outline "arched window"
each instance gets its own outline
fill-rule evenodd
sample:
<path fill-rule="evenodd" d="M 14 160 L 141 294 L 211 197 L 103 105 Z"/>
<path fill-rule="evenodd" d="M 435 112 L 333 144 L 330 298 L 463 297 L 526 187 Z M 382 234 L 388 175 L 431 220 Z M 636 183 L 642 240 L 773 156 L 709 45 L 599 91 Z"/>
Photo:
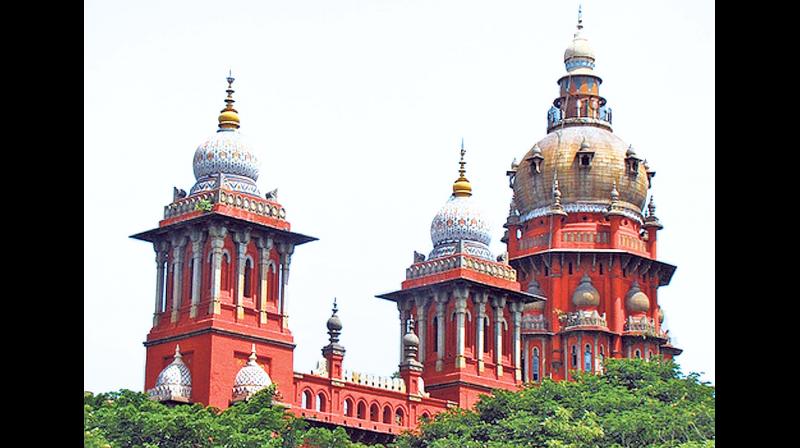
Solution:
<path fill-rule="evenodd" d="M 187 261 L 188 267 L 188 278 L 187 276 L 184 282 L 185 296 L 187 298 L 186 304 L 190 302 L 192 293 L 194 277 L 194 261 L 190 256 Z"/>
<path fill-rule="evenodd" d="M 317 396 L 316 399 L 316 410 L 320 412 L 326 412 L 326 399 L 323 393 L 320 392 Z"/>
<path fill-rule="evenodd" d="M 532 377 L 534 382 L 538 382 L 540 379 L 540 363 L 539 352 L 538 348 L 533 348 L 532 371 Z"/>
<path fill-rule="evenodd" d="M 430 418 L 430 414 L 426 411 L 425 411 L 421 413 L 421 414 L 418 421 L 420 422 L 425 421 L 429 421 L 431 417 Z"/>
<path fill-rule="evenodd" d="M 599 266 L 599 274 L 602 275 L 604 274 L 603 263 L 600 263 Z"/>
<path fill-rule="evenodd" d="M 602 372 L 603 370 L 604 356 L 604 348 L 601 344 L 599 350 L 597 372 Z"/>
<path fill-rule="evenodd" d="M 438 352 L 438 319 L 435 315 L 432 320 L 432 341 L 431 345 L 433 353 L 434 352 Z"/>
<path fill-rule="evenodd" d="M 360 419 L 366 419 L 366 405 L 364 401 L 360 401 L 358 404 L 357 409 L 357 418 Z"/>
<path fill-rule="evenodd" d="M 303 392 L 301 399 L 301 407 L 305 409 L 311 409 L 312 401 L 312 395 L 310 391 L 307 390 Z"/>
<path fill-rule="evenodd" d="M 251 259 L 247 258 L 244 271 L 244 283 L 243 296 L 248 297 L 253 297 L 252 288 L 252 277 L 253 265 Z"/>
<path fill-rule="evenodd" d="M 577 346 L 575 345 L 574 344 L 571 348 L 572 368 L 576 368 L 578 363 L 578 359 Z"/>
<path fill-rule="evenodd" d="M 379 410 L 378 405 L 373 403 L 370 407 L 370 420 L 373 421 L 379 421 Z"/>
<path fill-rule="evenodd" d="M 589 344 L 585 344 L 584 357 L 584 371 L 587 372 L 591 372 L 592 368 L 591 361 L 592 363 L 592 357 L 591 348 Z"/>
<path fill-rule="evenodd" d="M 391 424 L 392 422 L 392 412 L 391 408 L 387 405 L 386 405 L 383 410 L 383 423 L 387 424 Z"/>
<path fill-rule="evenodd" d="M 641 352 L 638 348 L 635 352 L 634 357 L 638 359 L 641 359 Z"/>
<path fill-rule="evenodd" d="M 402 409 L 398 408 L 395 412 L 395 424 L 401 426 L 405 425 L 404 424 L 404 413 Z"/>
<path fill-rule="evenodd" d="M 348 417 L 352 417 L 353 415 L 353 405 L 352 400 L 349 399 L 349 398 L 344 401 L 343 409 L 344 407 L 344 415 Z"/>
<path fill-rule="evenodd" d="M 652 358 L 652 351 L 648 349 L 647 354 L 647 360 L 651 360 Z"/>

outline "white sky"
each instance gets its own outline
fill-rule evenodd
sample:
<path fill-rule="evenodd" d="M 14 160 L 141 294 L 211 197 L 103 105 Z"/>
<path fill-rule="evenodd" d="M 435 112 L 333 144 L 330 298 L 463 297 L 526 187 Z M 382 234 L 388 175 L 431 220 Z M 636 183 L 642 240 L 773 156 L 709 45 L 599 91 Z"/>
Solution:
<path fill-rule="evenodd" d="M 294 231 L 320 238 L 295 250 L 288 293 L 295 342 L 295 371 L 311 370 L 328 338 L 324 327 L 334 295 L 339 298 L 346 368 L 387 375 L 396 370 L 398 359 L 398 320 L 396 306 L 373 295 L 398 289 L 415 251 L 430 252 L 430 221 L 447 199 L 456 176 L 459 142 L 463 135 L 474 196 L 494 224 L 492 251 L 502 253 L 501 236 L 511 194 L 504 171 L 545 135 L 546 111 L 557 94 L 556 80 L 564 73 L 563 53 L 575 29 L 577 2 L 515 0 L 475 1 L 149 1 L 85 1 L 84 156 L 84 388 L 95 392 L 143 387 L 145 348 L 141 345 L 151 325 L 154 302 L 155 266 L 153 246 L 127 236 L 156 227 L 175 186 L 188 190 L 194 183 L 191 162 L 195 147 L 216 130 L 216 118 L 224 103 L 225 76 L 232 67 L 242 131 L 263 162 L 258 184 L 263 193 L 276 187 Z M 678 359 L 685 371 L 705 372 L 703 379 L 715 381 L 714 150 L 714 4 L 709 1 L 584 1 L 584 31 L 597 53 L 596 71 L 604 80 L 601 91 L 614 111 L 614 130 L 658 171 L 652 187 L 664 229 L 659 235 L 659 259 L 678 266 L 670 286 L 660 288 L 659 297 L 674 344 L 685 350 Z"/>

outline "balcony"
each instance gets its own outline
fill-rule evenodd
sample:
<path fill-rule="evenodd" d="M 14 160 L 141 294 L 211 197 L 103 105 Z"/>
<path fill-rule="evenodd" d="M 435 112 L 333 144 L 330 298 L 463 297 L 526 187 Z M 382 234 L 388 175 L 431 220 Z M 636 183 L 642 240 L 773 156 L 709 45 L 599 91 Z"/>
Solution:
<path fill-rule="evenodd" d="M 607 328 L 606 315 L 604 312 L 601 316 L 596 310 L 589 311 L 580 310 L 564 314 L 563 321 L 564 330 L 580 329 L 582 327 L 598 327 Z"/>
<path fill-rule="evenodd" d="M 546 319 L 544 315 L 541 314 L 537 315 L 527 315 L 522 318 L 522 332 L 527 334 L 534 333 L 544 333 L 549 332 L 549 324 L 548 319 Z"/>
<path fill-rule="evenodd" d="M 668 332 L 657 328 L 654 319 L 643 316 L 639 317 L 629 316 L 626 321 L 623 329 L 624 335 L 643 336 L 652 337 L 667 340 L 669 339 Z"/>

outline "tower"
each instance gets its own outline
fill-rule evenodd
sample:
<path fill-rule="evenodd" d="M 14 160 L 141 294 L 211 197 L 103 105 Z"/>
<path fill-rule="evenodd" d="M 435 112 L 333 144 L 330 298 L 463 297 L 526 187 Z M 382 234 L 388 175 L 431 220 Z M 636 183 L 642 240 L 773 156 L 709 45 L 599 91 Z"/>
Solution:
<path fill-rule="evenodd" d="M 547 135 L 533 146 L 507 173 L 513 193 L 505 238 L 510 263 L 520 274 L 519 282 L 529 293 L 547 296 L 547 302 L 533 302 L 524 307 L 522 320 L 523 346 L 522 352 L 526 381 L 539 381 L 545 377 L 569 380 L 571 371 L 599 372 L 605 357 L 648 357 L 659 354 L 669 359 L 682 351 L 670 345 L 667 333 L 661 326 L 663 319 L 657 300 L 657 288 L 668 284 L 676 267 L 656 259 L 656 236 L 662 226 L 656 217 L 652 196 L 648 213 L 643 212 L 654 171 L 637 155 L 636 151 L 612 132 L 612 110 L 598 91 L 603 80 L 594 73 L 595 54 L 584 35 L 580 11 L 577 30 L 563 57 L 567 73 L 558 80 L 559 93 L 547 115 Z"/>
<path fill-rule="evenodd" d="M 229 76 L 226 103 L 218 118 L 218 131 L 197 147 L 192 161 L 196 182 L 188 194 L 183 190 L 174 187 L 173 201 L 164 208 L 164 216 L 157 228 L 131 236 L 152 243 L 156 254 L 156 286 L 153 325 L 144 343 L 146 349 L 145 390 L 155 389 L 159 372 L 178 361 L 190 370 L 189 384 L 182 384 L 183 390 L 191 391 L 184 401 L 197 402 L 225 409 L 233 399 L 241 399 L 268 381 L 276 382 L 279 393 L 285 397 L 292 397 L 293 338 L 288 326 L 289 302 L 287 291 L 292 254 L 297 246 L 316 239 L 292 232 L 283 207 L 277 200 L 276 190 L 262 196 L 256 184 L 259 173 L 259 159 L 239 132 L 240 122 L 238 112 L 233 106 L 233 77 Z M 180 343 L 180 351 L 173 357 L 176 343 Z"/>
<path fill-rule="evenodd" d="M 414 263 L 407 269 L 401 290 L 377 296 L 395 302 L 399 310 L 402 374 L 413 375 L 419 366 L 426 391 L 433 397 L 452 401 L 465 408 L 471 407 L 481 394 L 489 394 L 493 388 L 514 388 L 521 383 L 521 334 L 522 312 L 525 306 L 545 299 L 542 295 L 521 291 L 514 268 L 493 258 L 488 246 L 491 238 L 489 225 L 472 199 L 472 185 L 466 177 L 465 152 L 462 140 L 459 175 L 452 187 L 452 195 L 435 216 L 430 227 L 433 249 L 427 257 L 415 252 Z M 419 364 L 408 362 L 403 349 L 410 346 L 417 348 Z M 416 335 L 410 336 L 405 324 L 413 316 L 416 320 Z"/>

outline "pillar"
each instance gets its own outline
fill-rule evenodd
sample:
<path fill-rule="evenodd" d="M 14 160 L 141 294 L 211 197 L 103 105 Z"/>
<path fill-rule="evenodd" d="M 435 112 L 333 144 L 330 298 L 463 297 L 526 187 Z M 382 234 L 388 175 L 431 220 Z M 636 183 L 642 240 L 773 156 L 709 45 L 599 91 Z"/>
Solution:
<path fill-rule="evenodd" d="M 257 237 L 256 244 L 259 250 L 259 293 L 257 306 L 259 314 L 259 324 L 267 324 L 268 317 L 266 309 L 267 305 L 269 265 L 270 259 L 270 252 L 273 245 L 273 241 L 271 237 Z"/>
<path fill-rule="evenodd" d="M 420 364 L 425 362 L 427 325 L 427 309 L 429 300 L 427 295 L 418 295 L 414 297 L 416 309 L 417 321 L 421 323 L 415 328 L 419 339 L 419 347 L 418 356 Z"/>
<path fill-rule="evenodd" d="M 202 229 L 196 228 L 191 231 L 190 236 L 192 247 L 192 280 L 190 318 L 197 318 L 198 305 L 200 301 L 201 290 L 203 245 L 205 235 Z"/>
<path fill-rule="evenodd" d="M 244 309 L 243 305 L 244 289 L 244 272 L 246 268 L 246 255 L 247 246 L 250 240 L 250 234 L 251 230 L 248 228 L 235 230 L 233 235 L 233 239 L 236 244 L 237 252 L 237 264 L 236 277 L 237 281 L 236 286 L 235 304 L 236 308 L 236 319 L 241 321 L 244 317 Z"/>
<path fill-rule="evenodd" d="M 280 298 L 279 306 L 282 317 L 282 330 L 288 329 L 288 319 L 289 315 L 288 310 L 288 305 L 286 295 L 286 291 L 288 284 L 291 259 L 294 249 L 294 245 L 290 243 L 282 242 L 278 244 L 278 249 L 280 256 L 281 269 Z"/>
<path fill-rule="evenodd" d="M 496 341 L 495 345 L 496 371 L 498 377 L 503 376 L 502 357 L 502 336 L 503 312 L 506 302 L 506 296 L 494 297 L 492 301 L 492 305 L 494 309 L 495 317 L 495 337 Z"/>
<path fill-rule="evenodd" d="M 164 278 L 165 266 L 168 256 L 168 243 L 165 241 L 154 241 L 154 250 L 156 253 L 157 273 L 156 286 L 155 307 L 153 321 L 153 327 L 157 326 L 159 323 L 159 318 L 161 311 L 162 302 L 164 299 L 164 293 L 165 289 Z"/>
<path fill-rule="evenodd" d="M 436 305 L 437 329 L 437 357 L 435 367 L 435 371 L 441 371 L 443 368 L 443 363 L 445 347 L 445 325 L 446 327 L 445 311 L 446 305 L 449 297 L 447 291 L 436 291 L 434 298 Z"/>
<path fill-rule="evenodd" d="M 521 323 L 522 309 L 523 305 L 522 302 L 512 302 L 510 305 L 513 329 L 512 337 L 513 353 L 513 361 L 515 373 L 515 381 L 522 381 L 521 372 L 521 362 L 520 358 L 521 354 Z"/>
<path fill-rule="evenodd" d="M 224 240 L 227 234 L 227 228 L 219 224 L 213 224 L 209 226 L 209 234 L 211 246 L 211 261 L 212 265 L 211 286 L 211 300 L 209 304 L 209 314 L 221 314 L 221 309 L 220 291 L 221 285 L 221 266 L 224 244 Z"/>
<path fill-rule="evenodd" d="M 404 297 L 397 299 L 396 305 L 398 310 L 399 318 L 400 337 L 399 340 L 400 344 L 399 359 L 399 363 L 404 363 L 404 352 L 403 337 L 406 332 L 406 322 L 410 314 L 412 299 L 404 296 Z"/>
<path fill-rule="evenodd" d="M 182 280 L 183 278 L 182 273 L 184 253 L 184 248 L 187 241 L 186 235 L 182 234 L 174 234 L 171 239 L 171 243 L 173 251 L 172 263 L 173 281 L 172 310 L 170 322 L 175 324 L 178 320 L 179 308 L 181 304 Z"/>
<path fill-rule="evenodd" d="M 481 293 L 472 295 L 475 302 L 476 316 L 476 354 L 478 370 L 480 372 L 484 372 L 484 354 L 485 350 L 484 343 L 484 337 L 486 313 L 486 304 L 488 300 L 488 293 L 483 292 Z"/>
<path fill-rule="evenodd" d="M 462 369 L 466 367 L 465 348 L 465 325 L 468 289 L 464 287 L 462 288 L 456 288 L 454 295 L 455 302 L 454 303 L 455 307 L 454 308 L 456 320 L 456 346 L 455 369 Z"/>

